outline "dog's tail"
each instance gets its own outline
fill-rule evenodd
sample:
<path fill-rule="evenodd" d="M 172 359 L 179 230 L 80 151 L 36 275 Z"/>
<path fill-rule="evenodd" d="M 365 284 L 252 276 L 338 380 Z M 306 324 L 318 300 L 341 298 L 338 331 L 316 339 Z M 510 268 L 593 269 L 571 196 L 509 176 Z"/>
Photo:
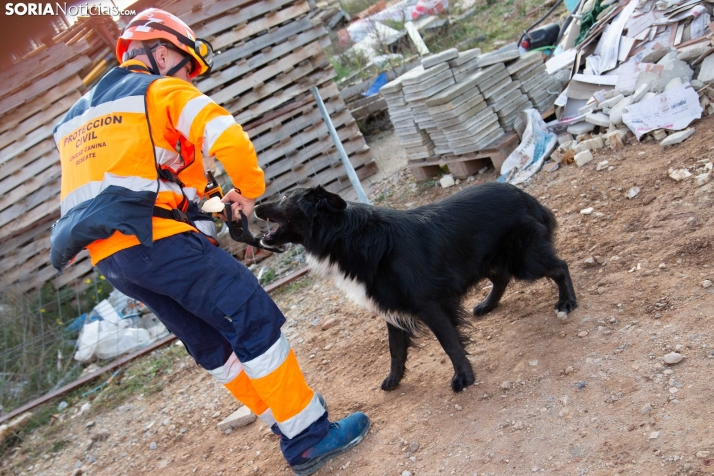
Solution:
<path fill-rule="evenodd" d="M 546 227 L 548 238 L 552 239 L 554 231 L 557 227 L 557 221 L 555 216 L 551 210 L 540 203 L 536 198 L 525 192 L 523 192 L 527 208 L 531 216 Z"/>

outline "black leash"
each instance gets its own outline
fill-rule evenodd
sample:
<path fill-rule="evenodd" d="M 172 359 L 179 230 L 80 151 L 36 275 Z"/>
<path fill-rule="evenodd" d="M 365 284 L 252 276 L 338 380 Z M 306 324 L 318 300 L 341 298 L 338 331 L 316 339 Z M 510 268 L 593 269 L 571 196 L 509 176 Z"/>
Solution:
<path fill-rule="evenodd" d="M 284 249 L 265 246 L 260 241 L 264 235 L 257 237 L 253 236 L 249 229 L 248 218 L 242 211 L 239 211 L 241 220 L 240 223 L 232 220 L 232 206 L 233 202 L 227 202 L 224 211 L 227 219 L 226 226 L 228 226 L 229 233 L 232 239 L 238 242 L 241 242 L 257 248 L 276 253 L 280 253 L 284 252 Z"/>

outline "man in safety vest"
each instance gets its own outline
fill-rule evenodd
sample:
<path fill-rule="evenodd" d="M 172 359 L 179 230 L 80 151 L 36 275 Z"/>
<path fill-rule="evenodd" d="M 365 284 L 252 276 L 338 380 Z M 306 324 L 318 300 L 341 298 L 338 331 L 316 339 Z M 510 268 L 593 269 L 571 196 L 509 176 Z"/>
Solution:
<path fill-rule="evenodd" d="M 209 43 L 196 37 L 189 27 L 175 15 L 153 8 L 138 14 L 126 27 L 118 41 L 116 53 L 121 65 L 107 73 L 98 84 L 75 104 L 55 128 L 54 135 L 61 159 L 61 217 L 52 228 L 51 262 L 59 270 L 65 269 L 81 250 L 87 248 L 93 262 L 116 289 L 145 303 L 185 345 L 191 356 L 280 436 L 281 451 L 297 476 L 312 474 L 326 462 L 362 441 L 371 422 L 361 411 L 334 423 L 329 422 L 322 398 L 307 385 L 294 353 L 280 329 L 286 319 L 246 267 L 219 248 L 199 230 L 210 234 L 211 221 L 192 220 L 207 185 L 202 157 L 215 156 L 223 165 L 235 188 L 222 201 L 232 203 L 232 216 L 251 215 L 256 198 L 265 191 L 264 176 L 248 136 L 227 112 L 189 83 L 194 78 L 211 70 L 213 52 Z"/>

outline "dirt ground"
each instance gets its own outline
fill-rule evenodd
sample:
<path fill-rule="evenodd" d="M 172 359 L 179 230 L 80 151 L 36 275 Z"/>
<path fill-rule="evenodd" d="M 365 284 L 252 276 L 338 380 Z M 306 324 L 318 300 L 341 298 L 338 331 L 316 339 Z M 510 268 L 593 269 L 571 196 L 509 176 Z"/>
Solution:
<path fill-rule="evenodd" d="M 630 145 L 621 151 L 599 150 L 592 162 L 579 169 L 571 164 L 552 173 L 540 172 L 524 189 L 553 209 L 558 217 L 557 248 L 570 267 L 580 306 L 562 323 L 553 311 L 558 289 L 549 281 L 510 284 L 498 309 L 480 321 L 474 320 L 468 348 L 478 383 L 458 395 L 450 392 L 451 363 L 431 334 L 420 339 L 421 348 L 409 351 L 408 372 L 398 390 L 387 393 L 378 388 L 390 366 L 385 322 L 349 302 L 332 284 L 309 275 L 273 296 L 289 320 L 285 329 L 311 385 L 326 396 L 333 420 L 360 409 L 372 418 L 373 427 L 361 446 L 326 465 L 318 474 L 395 475 L 520 475 L 534 473 L 573 475 L 641 474 L 645 475 L 714 474 L 714 296 L 701 282 L 714 279 L 712 252 L 714 182 L 698 187 L 692 178 L 678 183 L 668 177 L 668 168 L 700 168 L 714 156 L 714 118 L 705 118 L 696 125 L 697 133 L 685 143 L 665 149 L 654 141 Z M 163 390 L 150 396 L 138 395 L 112 411 L 91 411 L 70 420 L 62 434 L 54 435 L 69 442 L 60 451 L 29 459 L 35 433 L 0 465 L 3 473 L 69 475 L 77 468 L 91 475 L 126 475 L 141 474 L 268 475 L 291 474 L 279 453 L 277 440 L 260 421 L 224 435 L 215 424 L 238 408 L 236 401 L 186 356 L 176 358 L 162 379 Z M 430 183 L 419 186 L 405 169 L 374 185 L 371 196 L 377 205 L 406 209 L 442 198 L 472 183 L 467 181 L 445 190 Z M 482 282 L 464 303 L 469 309 L 488 294 L 489 282 Z M 675 350 L 685 356 L 681 364 L 664 365 L 663 356 Z M 635 185 L 642 191 L 632 200 L 624 195 Z M 472 182 L 496 179 L 492 170 Z M 330 317 L 338 320 L 329 330 L 321 326 Z M 596 164 L 605 159 L 610 167 L 597 172 Z M 595 210 L 590 216 L 579 213 L 590 206 Z"/>

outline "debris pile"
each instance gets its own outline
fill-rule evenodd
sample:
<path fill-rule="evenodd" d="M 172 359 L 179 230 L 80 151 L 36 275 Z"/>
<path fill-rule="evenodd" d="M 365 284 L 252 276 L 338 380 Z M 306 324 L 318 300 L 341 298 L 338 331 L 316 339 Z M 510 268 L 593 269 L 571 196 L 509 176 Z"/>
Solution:
<path fill-rule="evenodd" d="M 595 14 L 596 20 L 589 30 L 583 28 L 582 20 L 572 22 L 562 35 L 562 41 L 546 64 L 547 71 L 554 78 L 569 79 L 569 83 L 556 102 L 556 114 L 559 120 L 552 127 L 568 131 L 559 137 L 559 146 L 550 157 L 557 162 L 574 162 L 580 166 L 589 161 L 587 152 L 604 147 L 618 149 L 630 140 L 659 140 L 664 147 L 681 142 L 694 132 L 693 127 L 683 133 L 670 131 L 683 131 L 704 114 L 714 112 L 711 102 L 714 93 L 707 85 L 714 82 L 714 56 L 709 56 L 714 50 L 710 28 L 712 4 L 698 0 L 633 0 L 625 4 L 603 2 L 602 6 L 589 1 L 582 2 L 574 12 L 575 19 Z"/>

